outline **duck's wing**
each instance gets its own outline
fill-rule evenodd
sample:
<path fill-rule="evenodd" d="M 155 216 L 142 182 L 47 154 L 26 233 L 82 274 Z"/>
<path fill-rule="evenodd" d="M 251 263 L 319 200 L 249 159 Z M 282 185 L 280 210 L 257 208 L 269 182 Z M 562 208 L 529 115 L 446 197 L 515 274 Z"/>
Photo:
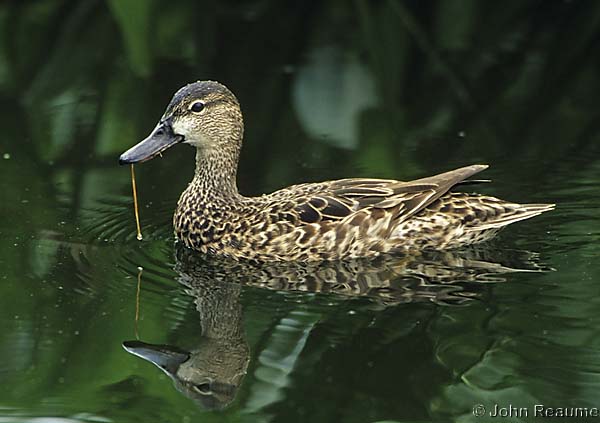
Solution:
<path fill-rule="evenodd" d="M 298 186 L 299 192 L 294 210 L 301 222 L 306 223 L 318 223 L 324 221 L 332 221 L 341 220 L 360 210 L 369 209 L 388 209 L 393 210 L 395 221 L 403 221 L 418 212 L 446 193 L 455 185 L 488 167 L 487 165 L 472 165 L 429 177 L 407 182 L 391 180 L 371 179 L 344 179 L 313 185 L 314 189 L 310 189 L 310 184 Z"/>

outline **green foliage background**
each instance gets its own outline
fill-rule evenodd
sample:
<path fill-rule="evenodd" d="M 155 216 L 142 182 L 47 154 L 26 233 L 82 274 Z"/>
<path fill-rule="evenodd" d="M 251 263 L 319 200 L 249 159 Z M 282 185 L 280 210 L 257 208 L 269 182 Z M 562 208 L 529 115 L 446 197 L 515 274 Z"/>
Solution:
<path fill-rule="evenodd" d="M 598 406 L 600 368 L 598 281 L 600 153 L 600 53 L 600 3 L 592 1 L 321 1 L 230 1 L 42 0 L 0 3 L 0 421 L 23 421 L 36 416 L 63 416 L 78 421 L 344 421 L 471 421 L 471 408 L 478 403 L 528 406 L 539 401 L 552 406 Z M 248 287 L 243 294 L 246 330 L 254 361 L 234 405 L 221 413 L 201 410 L 171 387 L 171 382 L 154 368 L 122 351 L 120 342 L 133 338 L 137 265 L 144 266 L 140 331 L 144 340 L 157 343 L 191 343 L 200 330 L 192 300 L 179 288 L 173 266 L 170 213 L 193 171 L 192 150 L 182 146 L 137 169 L 146 240 L 143 244 L 135 242 L 128 170 L 117 166 L 117 156 L 150 132 L 176 88 L 199 79 L 219 79 L 238 95 L 247 127 L 238 182 L 243 193 L 256 194 L 301 181 L 357 176 L 409 179 L 476 162 L 493 164 L 487 175 L 498 182 L 481 190 L 518 201 L 559 203 L 556 213 L 513 229 L 502 240 L 510 248 L 536 251 L 555 272 L 511 276 L 509 283 L 490 286 L 485 298 L 455 309 L 424 302 L 381 309 L 369 300 L 270 292 Z M 289 332 L 281 322 L 293 317 L 301 329 Z M 265 364 L 265 353 L 280 367 Z"/>

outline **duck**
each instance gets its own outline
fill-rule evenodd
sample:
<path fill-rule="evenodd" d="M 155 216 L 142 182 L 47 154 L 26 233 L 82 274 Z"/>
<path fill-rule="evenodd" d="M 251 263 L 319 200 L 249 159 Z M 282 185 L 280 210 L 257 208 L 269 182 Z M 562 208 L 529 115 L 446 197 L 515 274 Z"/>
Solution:
<path fill-rule="evenodd" d="M 161 118 L 149 136 L 123 153 L 119 159 L 120 164 L 136 164 L 152 159 L 176 144 L 188 144 L 195 148 L 195 172 L 192 180 L 179 198 L 173 218 L 173 224 L 176 241 L 188 248 L 206 255 L 263 262 L 274 261 L 320 261 L 375 257 L 384 254 L 400 254 L 431 249 L 447 250 L 487 241 L 509 224 L 531 218 L 554 208 L 555 204 L 520 204 L 485 195 L 457 191 L 455 187 L 470 183 L 470 178 L 489 167 L 483 164 L 470 165 L 439 174 L 410 181 L 368 178 L 351 178 L 293 185 L 268 194 L 250 197 L 238 192 L 236 177 L 244 130 L 244 123 L 239 100 L 225 85 L 215 81 L 197 81 L 184 86 L 175 93 Z"/>

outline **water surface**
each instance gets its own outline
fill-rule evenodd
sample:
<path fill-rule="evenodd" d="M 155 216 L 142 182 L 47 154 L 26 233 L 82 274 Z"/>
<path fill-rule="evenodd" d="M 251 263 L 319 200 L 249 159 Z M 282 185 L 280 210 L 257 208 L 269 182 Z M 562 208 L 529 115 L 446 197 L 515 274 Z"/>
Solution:
<path fill-rule="evenodd" d="M 600 407 L 600 309 L 599 294 L 600 195 L 599 56 L 594 52 L 599 40 L 600 6 L 591 2 L 511 2 L 483 7 L 482 3 L 342 2 L 285 5 L 275 2 L 220 2 L 218 6 L 194 2 L 159 3 L 38 1 L 33 4 L 0 7 L 0 31 L 10 35 L 0 51 L 0 211 L 0 422 L 269 421 L 359 422 L 474 421 L 473 407 L 524 407 L 532 414 L 535 403 L 553 407 Z M 239 177 L 240 190 L 250 196 L 294 183 L 355 176 L 412 179 L 472 163 L 492 164 L 483 175 L 494 183 L 469 188 L 518 202 L 556 202 L 556 211 L 510 227 L 491 243 L 459 251 L 308 266 L 250 266 L 205 260 L 174 247 L 170 218 L 178 197 L 193 174 L 193 150 L 182 145 L 137 168 L 144 241 L 136 241 L 128 169 L 117 166 L 118 154 L 150 133 L 175 89 L 198 78 L 223 81 L 239 96 L 247 125 Z"/>

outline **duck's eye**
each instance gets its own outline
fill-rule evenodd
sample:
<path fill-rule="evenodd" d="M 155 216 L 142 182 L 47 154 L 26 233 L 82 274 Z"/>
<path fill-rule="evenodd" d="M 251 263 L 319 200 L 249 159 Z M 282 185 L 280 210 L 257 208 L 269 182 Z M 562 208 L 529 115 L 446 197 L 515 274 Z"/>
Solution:
<path fill-rule="evenodd" d="M 197 101 L 191 104 L 193 105 L 190 106 L 190 110 L 195 113 L 199 113 L 200 112 L 204 109 L 205 105 L 205 103 L 201 101 Z"/>
<path fill-rule="evenodd" d="M 210 395 L 211 393 L 210 384 L 207 382 L 199 384 L 196 385 L 193 385 L 194 390 L 203 395 Z"/>

